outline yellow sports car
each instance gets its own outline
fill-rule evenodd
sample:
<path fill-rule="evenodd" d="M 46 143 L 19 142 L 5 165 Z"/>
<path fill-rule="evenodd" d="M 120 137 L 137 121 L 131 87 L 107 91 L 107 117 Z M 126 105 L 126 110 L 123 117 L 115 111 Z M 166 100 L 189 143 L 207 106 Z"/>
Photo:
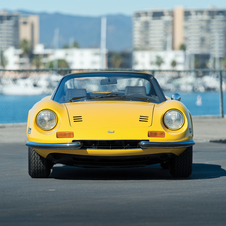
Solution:
<path fill-rule="evenodd" d="M 193 128 L 191 115 L 187 108 L 180 101 L 180 97 L 177 93 L 170 98 L 166 98 L 155 78 L 151 74 L 132 72 L 86 72 L 67 75 L 62 78 L 52 95 L 41 100 L 33 106 L 28 115 L 27 128 L 29 169 L 29 175 L 33 178 L 41 178 L 48 177 L 54 164 L 58 163 L 67 165 L 83 167 L 137 167 L 160 163 L 162 167 L 168 169 L 173 177 L 188 177 L 192 172 L 192 164 Z"/>

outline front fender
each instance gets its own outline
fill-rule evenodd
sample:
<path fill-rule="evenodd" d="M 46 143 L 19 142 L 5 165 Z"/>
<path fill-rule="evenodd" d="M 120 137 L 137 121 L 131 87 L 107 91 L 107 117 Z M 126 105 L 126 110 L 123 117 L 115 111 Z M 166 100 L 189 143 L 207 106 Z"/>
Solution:
<path fill-rule="evenodd" d="M 69 131 L 71 130 L 71 126 L 67 110 L 64 104 L 60 104 L 52 100 L 44 99 L 34 105 L 30 111 L 29 110 L 27 125 L 27 137 L 28 141 L 44 143 L 46 142 L 49 143 L 53 143 L 60 142 L 56 140 L 56 132 L 59 131 Z M 45 109 L 51 110 L 56 114 L 57 118 L 57 122 L 56 125 L 52 130 L 46 131 L 43 130 L 37 126 L 36 121 L 36 117 L 39 112 Z M 61 139 L 61 142 L 67 142 L 71 141 L 71 139 Z"/>
<path fill-rule="evenodd" d="M 191 140 L 193 139 L 193 128 L 190 113 L 183 103 L 180 102 L 175 100 L 168 100 L 164 102 L 159 104 L 155 105 L 153 117 L 153 122 L 151 128 L 152 128 L 156 131 L 164 131 L 165 135 L 164 142 L 173 142 L 171 141 L 177 142 L 181 142 Z M 178 110 L 183 114 L 184 118 L 184 123 L 182 127 L 180 129 L 176 130 L 171 130 L 169 129 L 165 126 L 163 121 L 165 113 L 169 110 L 171 110 L 174 109 Z M 159 140 L 154 138 L 153 142 L 157 142 Z"/>

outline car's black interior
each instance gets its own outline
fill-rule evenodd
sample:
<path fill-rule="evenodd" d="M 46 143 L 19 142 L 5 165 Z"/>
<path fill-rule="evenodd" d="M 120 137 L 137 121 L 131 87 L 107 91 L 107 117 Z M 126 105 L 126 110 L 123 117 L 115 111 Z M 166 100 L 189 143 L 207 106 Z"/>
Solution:
<path fill-rule="evenodd" d="M 85 100 L 88 97 L 90 97 L 90 94 L 87 93 L 86 89 L 67 89 L 64 97 L 64 101 L 68 102 L 71 100 L 77 100 L 77 98 L 81 101 Z M 121 93 L 117 93 L 118 95 L 133 96 L 141 96 L 146 97 L 146 88 L 143 86 L 128 86 L 125 88 L 125 92 Z M 105 94 L 101 93 L 96 92 L 95 95 L 97 98 L 98 94 L 103 95 Z M 81 97 L 83 98 L 78 98 Z"/>

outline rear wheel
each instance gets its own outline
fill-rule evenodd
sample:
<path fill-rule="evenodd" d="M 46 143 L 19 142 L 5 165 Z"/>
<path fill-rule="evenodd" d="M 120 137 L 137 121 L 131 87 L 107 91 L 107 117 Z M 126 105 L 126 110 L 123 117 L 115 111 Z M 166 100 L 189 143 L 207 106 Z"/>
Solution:
<path fill-rule="evenodd" d="M 182 154 L 178 156 L 170 162 L 170 166 L 169 171 L 170 169 L 170 174 L 174 177 L 188 177 L 191 175 L 192 171 L 192 163 L 193 147 L 191 146 L 192 147 L 188 147 Z"/>
<path fill-rule="evenodd" d="M 35 150 L 30 147 L 28 149 L 28 169 L 29 175 L 33 178 L 46 178 L 50 175 L 51 169 L 53 165 L 52 162 L 51 162 L 48 160 L 39 155 Z"/>

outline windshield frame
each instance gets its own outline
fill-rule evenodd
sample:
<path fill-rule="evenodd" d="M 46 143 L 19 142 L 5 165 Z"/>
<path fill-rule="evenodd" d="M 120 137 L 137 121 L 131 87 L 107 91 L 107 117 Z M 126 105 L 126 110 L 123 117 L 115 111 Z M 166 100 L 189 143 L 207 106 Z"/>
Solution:
<path fill-rule="evenodd" d="M 108 72 L 102 71 L 104 72 L 89 72 L 77 73 L 66 75 L 60 80 L 56 88 L 51 97 L 51 100 L 53 100 L 59 103 L 62 103 L 56 100 L 57 93 L 59 90 L 62 84 L 65 84 L 68 80 L 76 78 L 89 77 L 113 77 L 138 78 L 142 78 L 147 80 L 152 84 L 157 95 L 159 99 L 159 103 L 166 101 L 166 98 L 159 84 L 155 78 L 150 74 L 145 73 L 129 72 Z M 128 99 L 123 99 L 121 100 L 128 101 Z M 115 101 L 115 100 L 116 99 L 112 100 Z M 94 99 L 97 100 L 99 99 Z M 110 100 L 112 99 L 107 99 Z M 66 103 L 68 102 L 63 102 Z"/>

